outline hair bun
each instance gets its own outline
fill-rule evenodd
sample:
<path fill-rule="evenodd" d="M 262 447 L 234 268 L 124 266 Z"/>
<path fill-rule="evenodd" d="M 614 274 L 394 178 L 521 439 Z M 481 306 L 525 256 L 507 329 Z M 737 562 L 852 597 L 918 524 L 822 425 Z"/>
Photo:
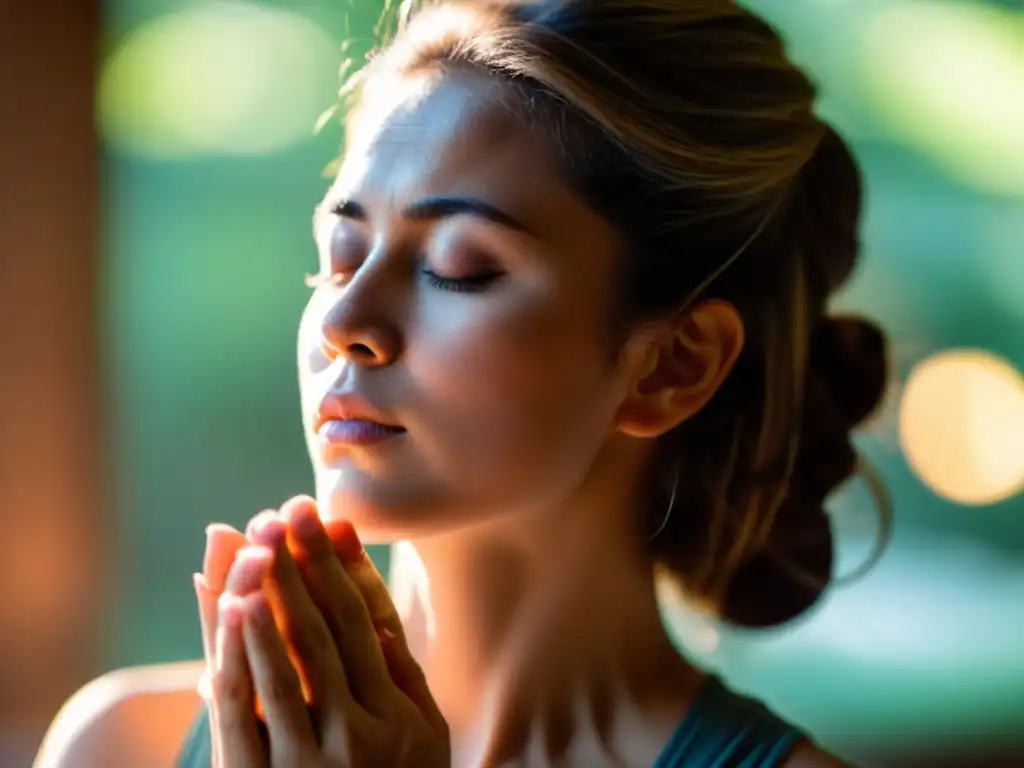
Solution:
<path fill-rule="evenodd" d="M 818 380 L 827 391 L 841 428 L 849 430 L 869 416 L 883 398 L 887 382 L 886 339 L 881 330 L 872 323 L 858 317 L 825 317 L 817 325 L 812 335 L 808 367 L 810 377 Z"/>
<path fill-rule="evenodd" d="M 881 400 L 886 385 L 886 342 L 878 327 L 857 317 L 825 317 L 818 323 L 812 335 L 800 446 L 785 501 L 776 514 L 766 543 L 738 568 L 721 605 L 722 614 L 730 623 L 749 628 L 765 628 L 785 623 L 809 610 L 824 594 L 833 572 L 834 544 L 824 501 L 830 492 L 855 472 L 857 457 L 849 438 L 849 431 L 868 416 Z"/>
<path fill-rule="evenodd" d="M 739 567 L 730 582 L 720 608 L 721 616 L 732 625 L 752 629 L 763 629 L 782 625 L 804 614 L 818 602 L 826 590 L 832 577 L 834 545 L 829 517 L 820 502 L 809 501 L 792 494 L 778 511 L 768 542 Z"/>

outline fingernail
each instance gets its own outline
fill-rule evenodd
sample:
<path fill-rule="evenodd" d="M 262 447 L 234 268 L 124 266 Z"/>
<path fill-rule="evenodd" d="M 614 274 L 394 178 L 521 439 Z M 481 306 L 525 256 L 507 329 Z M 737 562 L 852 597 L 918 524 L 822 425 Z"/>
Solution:
<path fill-rule="evenodd" d="M 255 540 L 274 551 L 280 549 L 286 538 L 286 527 L 282 520 L 276 519 L 270 519 L 262 525 L 257 534 Z"/>
<path fill-rule="evenodd" d="M 246 527 L 245 533 L 246 537 L 252 539 L 260 530 L 267 520 L 272 519 L 277 516 L 277 511 L 273 509 L 265 509 L 253 517 L 249 522 Z"/>
<path fill-rule="evenodd" d="M 244 618 L 244 609 L 239 599 L 233 595 L 227 594 L 223 594 L 218 601 L 218 609 L 220 616 L 221 623 L 226 627 L 233 629 L 240 627 Z"/>
<path fill-rule="evenodd" d="M 279 517 L 277 512 L 273 510 L 267 510 L 256 516 L 249 524 L 247 528 L 247 535 L 251 541 L 276 549 L 284 539 L 284 526 Z"/>
<path fill-rule="evenodd" d="M 291 518 L 292 529 L 296 536 L 301 541 L 306 544 L 315 542 L 317 536 L 321 534 L 324 530 L 323 525 L 319 517 L 314 508 L 304 508 L 297 511 Z"/>

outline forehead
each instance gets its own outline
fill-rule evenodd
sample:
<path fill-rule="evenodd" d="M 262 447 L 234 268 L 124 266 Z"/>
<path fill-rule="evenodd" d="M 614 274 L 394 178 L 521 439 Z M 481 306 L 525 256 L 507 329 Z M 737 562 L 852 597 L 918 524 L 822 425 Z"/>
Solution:
<path fill-rule="evenodd" d="M 606 234 L 601 220 L 571 191 L 554 160 L 551 144 L 511 89 L 500 78 L 470 71 L 420 73 L 412 77 L 371 80 L 349 128 L 349 138 L 346 154 L 334 186 L 335 194 L 364 200 L 371 206 L 403 207 L 417 199 L 437 195 L 462 195 L 482 198 L 516 216 L 538 230 L 554 233 L 571 225 L 596 227 Z"/>

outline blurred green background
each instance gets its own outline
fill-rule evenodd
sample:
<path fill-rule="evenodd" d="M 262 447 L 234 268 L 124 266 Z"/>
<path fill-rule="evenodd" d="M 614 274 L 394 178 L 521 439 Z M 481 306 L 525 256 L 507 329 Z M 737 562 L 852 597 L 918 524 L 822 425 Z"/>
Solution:
<path fill-rule="evenodd" d="M 1024 733 L 1024 500 L 1017 494 L 1024 471 L 1024 388 L 1016 373 L 974 359 L 924 378 L 911 404 L 907 377 L 920 362 L 945 349 L 985 349 L 1018 369 L 1024 366 L 1024 16 L 1019 3 L 891 0 L 761 0 L 748 3 L 782 28 L 796 57 L 822 85 L 821 111 L 851 138 L 869 180 L 865 263 L 841 304 L 878 317 L 893 336 L 896 367 L 889 404 L 860 441 L 889 486 L 896 508 L 895 534 L 885 557 L 867 578 L 838 591 L 808 619 L 771 635 L 743 636 L 678 609 L 669 618 L 692 653 L 740 687 L 756 691 L 832 745 L 866 738 L 904 742 L 1005 738 Z M 107 4 L 106 59 L 100 75 L 99 118 L 105 145 L 105 333 L 121 579 L 107 666 L 196 657 L 200 644 L 189 574 L 200 566 L 204 526 L 213 519 L 242 524 L 256 512 L 312 487 L 298 419 L 293 346 L 298 317 L 307 294 L 301 278 L 316 262 L 308 223 L 341 137 L 336 121 L 314 136 L 316 118 L 335 101 L 344 43 L 356 57 L 370 47 L 382 5 L 364 0 L 245 2 L 162 0 L 113 0 Z M 876 528 L 868 495 L 854 483 L 833 504 L 845 569 L 867 556 Z"/>

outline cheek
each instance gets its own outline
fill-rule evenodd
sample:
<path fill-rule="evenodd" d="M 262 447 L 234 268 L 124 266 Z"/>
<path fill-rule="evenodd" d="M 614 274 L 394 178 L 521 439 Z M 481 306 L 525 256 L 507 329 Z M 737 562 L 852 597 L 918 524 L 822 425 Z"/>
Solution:
<path fill-rule="evenodd" d="M 596 329 L 600 326 L 595 311 L 581 302 L 555 296 L 542 299 L 466 302 L 462 316 L 445 323 L 424 323 L 419 343 L 410 345 L 409 366 L 420 395 L 429 400 L 416 409 L 430 421 L 427 439 L 445 440 L 436 447 L 463 467 L 473 466 L 480 480 L 500 472 L 510 479 L 527 474 L 535 477 L 540 464 L 556 472 L 564 462 L 586 460 L 586 454 L 596 451 L 611 422 L 615 397 L 612 375 Z"/>
<path fill-rule="evenodd" d="M 518 301 L 510 299 L 490 305 L 482 298 L 477 305 L 467 304 L 456 317 L 453 311 L 444 323 L 424 322 L 421 339 L 410 345 L 411 365 L 422 364 L 422 371 L 440 390 L 449 388 L 482 401 L 501 400 L 509 403 L 547 399 L 548 395 L 592 377 L 597 363 L 595 338 L 587 330 L 589 325 L 579 312 L 553 301 Z M 417 350 L 430 349 L 420 360 Z"/>
<path fill-rule="evenodd" d="M 305 374 L 306 370 L 319 368 L 322 364 L 320 359 L 327 360 L 323 354 L 315 355 L 320 349 L 321 345 L 322 324 L 324 316 L 324 308 L 320 306 L 321 302 L 314 296 L 307 304 L 300 319 L 297 342 L 299 374 Z"/>
<path fill-rule="evenodd" d="M 322 350 L 321 340 L 323 319 L 327 310 L 327 303 L 315 295 L 307 305 L 300 320 L 297 341 L 297 365 L 300 396 L 303 414 L 307 414 L 314 398 L 318 401 L 323 395 L 322 374 L 328 370 L 330 362 Z"/>

